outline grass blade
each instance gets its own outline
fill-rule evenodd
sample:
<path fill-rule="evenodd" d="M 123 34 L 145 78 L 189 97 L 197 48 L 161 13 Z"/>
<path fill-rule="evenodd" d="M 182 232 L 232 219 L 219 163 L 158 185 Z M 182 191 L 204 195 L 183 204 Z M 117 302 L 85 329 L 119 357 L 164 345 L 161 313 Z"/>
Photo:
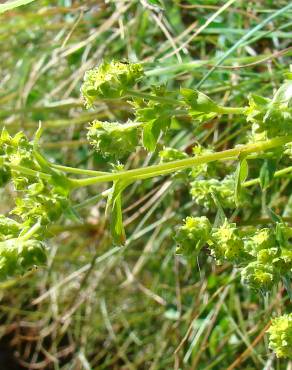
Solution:
<path fill-rule="evenodd" d="M 0 14 L 1 14 L 7 11 L 14 9 L 14 8 L 22 6 L 30 3 L 36 0 L 16 0 L 14 1 L 13 1 L 3 4 L 0 5 Z"/>

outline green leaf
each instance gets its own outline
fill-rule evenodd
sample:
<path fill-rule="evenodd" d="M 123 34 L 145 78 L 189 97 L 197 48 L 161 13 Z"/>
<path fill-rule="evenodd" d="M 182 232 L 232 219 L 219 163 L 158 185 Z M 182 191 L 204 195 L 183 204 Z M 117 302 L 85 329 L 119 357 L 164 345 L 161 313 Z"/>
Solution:
<path fill-rule="evenodd" d="M 106 213 L 110 213 L 110 229 L 113 240 L 115 244 L 120 245 L 125 245 L 126 236 L 123 224 L 122 209 L 122 193 L 125 188 L 129 185 L 130 181 L 123 181 L 119 180 L 115 181 L 112 187 L 111 192 L 108 198 L 106 209 Z"/>
<path fill-rule="evenodd" d="M 290 276 L 288 275 L 287 275 L 282 278 L 283 282 L 284 285 L 289 297 L 290 301 L 292 301 L 292 281 Z"/>
<path fill-rule="evenodd" d="M 290 79 L 280 86 L 280 87 L 275 94 L 273 98 L 273 102 L 275 103 L 284 104 L 285 106 L 289 106 L 289 105 L 292 100 L 292 82 Z"/>
<path fill-rule="evenodd" d="M 159 135 L 157 136 L 157 130 L 155 133 L 154 128 L 154 126 L 155 120 L 153 120 L 144 125 L 143 130 L 143 145 L 147 150 L 151 152 L 155 150 Z"/>
<path fill-rule="evenodd" d="M 280 216 L 279 216 L 275 214 L 273 215 L 274 219 L 277 219 L 276 224 L 275 233 L 276 239 L 280 245 L 282 247 L 286 246 L 286 240 L 283 229 L 283 222 Z"/>
<path fill-rule="evenodd" d="M 274 174 L 276 170 L 277 160 L 273 159 L 267 159 L 262 166 L 260 172 L 260 185 L 263 190 L 265 190 L 269 187 L 272 180 L 273 180 Z"/>
<path fill-rule="evenodd" d="M 183 96 L 185 103 L 191 107 L 193 112 L 206 113 L 210 113 L 219 112 L 219 106 L 211 99 L 208 96 L 197 90 L 182 88 L 180 91 L 182 96 Z"/>
<path fill-rule="evenodd" d="M 72 185 L 70 181 L 67 177 L 67 176 L 60 172 L 55 170 L 53 170 L 51 180 L 52 185 L 59 191 L 57 192 L 63 195 L 68 196 L 68 195 L 72 189 Z"/>
<path fill-rule="evenodd" d="M 153 5 L 161 6 L 162 5 L 160 0 L 148 0 L 148 4 L 149 3 Z"/>
<path fill-rule="evenodd" d="M 246 159 L 244 158 L 239 161 L 235 174 L 235 203 L 237 207 L 239 206 L 241 199 L 241 195 L 242 185 L 243 183 L 246 179 L 248 175 L 248 164 Z"/>
<path fill-rule="evenodd" d="M 265 209 L 268 215 L 274 223 L 280 224 L 278 223 L 283 223 L 283 222 L 280 216 L 275 213 L 271 208 L 267 207 L 265 208 L 267 209 Z M 278 229 L 278 233 L 280 232 L 280 228 L 278 226 L 277 231 Z M 280 234 L 278 234 L 277 237 L 278 239 L 280 236 Z"/>
<path fill-rule="evenodd" d="M 217 208 L 217 212 L 215 218 L 213 227 L 215 227 L 215 228 L 220 226 L 224 223 L 226 219 L 226 215 L 225 214 L 222 206 L 218 198 L 215 194 L 212 194 L 212 197 L 214 201 L 215 205 Z"/>

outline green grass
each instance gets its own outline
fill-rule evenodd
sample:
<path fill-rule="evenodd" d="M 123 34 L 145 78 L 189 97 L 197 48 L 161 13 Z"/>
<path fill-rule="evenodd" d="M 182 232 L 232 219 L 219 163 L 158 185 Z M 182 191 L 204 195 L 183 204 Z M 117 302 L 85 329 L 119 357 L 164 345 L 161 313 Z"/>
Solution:
<path fill-rule="evenodd" d="M 30 3 L 34 1 L 35 0 L 14 0 L 16 1 L 11 1 L 6 4 L 4 4 L 0 5 L 0 14 L 13 9 Z"/>

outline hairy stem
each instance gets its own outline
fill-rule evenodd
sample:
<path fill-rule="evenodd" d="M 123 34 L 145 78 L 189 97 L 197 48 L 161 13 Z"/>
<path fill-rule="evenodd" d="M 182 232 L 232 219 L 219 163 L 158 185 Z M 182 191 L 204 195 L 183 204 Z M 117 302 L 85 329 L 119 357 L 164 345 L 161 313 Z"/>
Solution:
<path fill-rule="evenodd" d="M 276 147 L 280 146 L 292 141 L 292 136 L 279 137 L 261 142 L 237 146 L 235 148 L 223 151 L 185 159 L 160 164 L 126 171 L 122 171 L 115 173 L 84 179 L 71 179 L 73 187 L 79 187 L 91 185 L 96 183 L 117 181 L 118 180 L 129 180 L 134 181 L 140 179 L 144 179 L 162 175 L 166 175 L 177 171 L 198 165 L 215 161 L 220 160 L 230 159 L 230 157 L 236 157 L 242 154 L 247 154 L 264 151 Z"/>

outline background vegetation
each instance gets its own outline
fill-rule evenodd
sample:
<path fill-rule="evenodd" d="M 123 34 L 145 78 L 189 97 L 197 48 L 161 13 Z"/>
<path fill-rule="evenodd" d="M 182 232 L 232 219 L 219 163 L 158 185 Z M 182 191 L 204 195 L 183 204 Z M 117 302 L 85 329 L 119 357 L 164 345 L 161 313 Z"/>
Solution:
<path fill-rule="evenodd" d="M 175 255 L 174 231 L 177 225 L 197 208 L 190 199 L 188 189 L 166 178 L 157 178 L 132 185 L 126 192 L 124 210 L 127 239 L 125 247 L 120 248 L 112 246 L 104 213 L 105 202 L 101 200 L 89 205 L 82 201 L 103 191 L 98 185 L 74 193 L 74 202 L 83 204 L 78 209 L 81 219 L 80 223 L 65 219 L 51 229 L 49 267 L 0 285 L 0 369 L 11 369 L 187 369 L 292 369 L 292 364 L 285 360 L 277 360 L 268 347 L 265 332 L 272 313 L 282 314 L 283 307 L 291 310 L 291 303 L 282 295 L 283 288 L 275 289 L 271 295 L 261 295 L 242 286 L 234 268 L 228 265 L 217 266 L 205 252 L 194 265 Z M 45 128 L 42 146 L 48 157 L 57 162 L 82 168 L 104 169 L 103 160 L 87 145 L 85 128 L 95 118 L 110 120 L 125 120 L 131 116 L 131 106 L 120 101 L 103 101 L 94 109 L 85 112 L 79 90 L 85 71 L 99 64 L 102 59 L 124 59 L 144 62 L 151 83 L 167 83 L 170 88 L 179 86 L 194 87 L 211 71 L 200 89 L 223 104 L 228 100 L 229 105 L 244 106 L 250 91 L 269 97 L 283 79 L 283 71 L 287 71 L 291 53 L 292 10 L 277 15 L 277 11 L 288 4 L 288 0 L 268 1 L 217 1 L 213 0 L 109 1 L 39 0 L 0 15 L 0 126 L 6 126 L 11 133 L 22 130 L 32 138 L 40 120 Z M 240 141 L 239 132 L 246 133 L 245 121 L 227 116 L 219 121 L 214 119 L 198 138 L 190 121 L 185 118 L 167 138 L 172 146 L 190 153 L 192 145 L 199 139 L 201 143 L 211 144 L 218 150 L 227 149 Z M 156 162 L 156 153 L 148 157 L 142 149 L 129 157 L 127 168 Z M 0 192 L 0 212 L 9 212 L 14 196 L 12 189 L 6 188 Z M 281 202 L 287 202 L 290 177 L 281 180 Z M 265 25 L 265 20 L 274 15 L 273 19 Z M 245 34 L 254 29 L 248 39 Z"/>

